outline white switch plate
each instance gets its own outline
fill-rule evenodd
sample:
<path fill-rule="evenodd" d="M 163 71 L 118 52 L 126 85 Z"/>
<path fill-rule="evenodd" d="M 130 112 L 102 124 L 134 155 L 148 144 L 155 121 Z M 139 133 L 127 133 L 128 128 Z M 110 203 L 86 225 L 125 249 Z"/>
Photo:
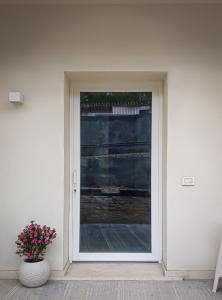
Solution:
<path fill-rule="evenodd" d="M 181 185 L 184 186 L 194 186 L 195 184 L 195 177 L 193 176 L 183 176 L 181 180 Z"/>

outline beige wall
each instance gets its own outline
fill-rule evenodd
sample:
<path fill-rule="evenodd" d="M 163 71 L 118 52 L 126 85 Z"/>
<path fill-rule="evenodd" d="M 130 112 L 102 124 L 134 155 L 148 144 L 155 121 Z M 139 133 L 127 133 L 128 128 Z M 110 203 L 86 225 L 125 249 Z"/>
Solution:
<path fill-rule="evenodd" d="M 64 171 L 64 163 L 67 164 L 67 137 L 64 133 L 67 126 L 67 118 L 68 104 L 64 99 L 64 72 L 81 70 L 162 71 L 168 72 L 168 106 L 165 111 L 165 123 L 167 127 L 167 163 L 164 168 L 166 187 L 164 191 L 164 206 L 167 216 L 164 221 L 164 230 L 167 241 L 164 257 L 169 269 L 207 270 L 215 267 L 216 254 L 220 229 L 222 228 L 222 198 L 221 194 L 222 146 L 221 132 L 222 127 L 222 5 L 156 5 L 152 6 L 77 6 L 65 7 L 41 6 L 0 7 L 0 129 L 1 145 L 0 150 L 1 166 L 0 179 L 1 199 L 0 220 L 1 224 L 0 237 L 0 270 L 15 270 L 20 260 L 14 254 L 15 249 L 14 241 L 19 230 L 31 219 L 54 226 L 58 229 L 58 239 L 48 252 L 53 269 L 62 269 L 67 257 L 67 247 L 63 245 L 67 238 L 67 216 L 68 206 L 63 203 L 68 197 L 64 187 L 68 188 L 68 175 Z M 7 102 L 7 93 L 11 90 L 21 90 L 25 96 L 25 105 L 16 106 Z M 179 185 L 181 175 L 196 175 L 196 186 L 184 188 Z"/>

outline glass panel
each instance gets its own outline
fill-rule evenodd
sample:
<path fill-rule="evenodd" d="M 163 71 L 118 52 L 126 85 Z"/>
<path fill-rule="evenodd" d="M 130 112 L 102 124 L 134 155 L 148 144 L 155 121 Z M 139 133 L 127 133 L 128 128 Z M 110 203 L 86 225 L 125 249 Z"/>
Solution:
<path fill-rule="evenodd" d="M 81 184 L 80 207 L 80 252 L 111 252 L 142 253 L 151 252 L 151 134 L 152 112 L 152 93 L 144 92 L 81 92 L 80 96 L 81 106 Z"/>

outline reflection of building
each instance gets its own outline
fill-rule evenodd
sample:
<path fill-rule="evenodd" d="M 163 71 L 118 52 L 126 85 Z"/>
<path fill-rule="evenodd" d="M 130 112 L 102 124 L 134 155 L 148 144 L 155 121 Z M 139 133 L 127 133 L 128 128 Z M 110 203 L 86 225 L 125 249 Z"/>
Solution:
<path fill-rule="evenodd" d="M 112 108 L 112 114 L 115 115 L 139 115 L 141 111 L 145 110 L 149 110 L 150 108 L 150 106 L 131 107 L 114 106 Z"/>
<path fill-rule="evenodd" d="M 139 115 L 141 111 L 147 110 L 151 110 L 151 106 L 145 105 L 147 106 L 136 106 L 132 107 L 124 106 L 116 106 L 108 107 L 105 105 L 103 105 L 99 104 L 98 106 L 96 105 L 93 107 L 87 107 L 82 109 L 81 115 L 91 116 L 104 115 L 118 115 L 122 116 L 127 115 Z"/>

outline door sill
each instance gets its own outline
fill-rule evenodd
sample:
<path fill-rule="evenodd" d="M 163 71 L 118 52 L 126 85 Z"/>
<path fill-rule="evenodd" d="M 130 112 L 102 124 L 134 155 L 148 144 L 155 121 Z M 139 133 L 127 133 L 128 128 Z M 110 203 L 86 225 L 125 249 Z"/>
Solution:
<path fill-rule="evenodd" d="M 139 263 L 141 262 L 136 263 L 116 262 L 115 263 L 111 262 L 97 263 L 92 262 L 88 263 L 84 262 L 75 262 L 71 264 L 71 266 L 66 274 L 64 279 L 69 280 L 166 280 L 166 277 L 164 276 L 161 264 L 157 263 Z"/>

